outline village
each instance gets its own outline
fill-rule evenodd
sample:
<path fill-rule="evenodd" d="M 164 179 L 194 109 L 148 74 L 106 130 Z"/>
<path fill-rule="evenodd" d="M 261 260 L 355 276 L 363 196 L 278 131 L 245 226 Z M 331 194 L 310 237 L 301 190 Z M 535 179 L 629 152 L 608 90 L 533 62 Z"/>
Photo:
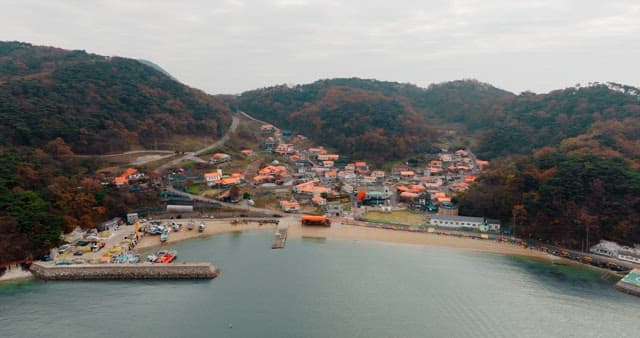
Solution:
<path fill-rule="evenodd" d="M 632 249 L 604 250 L 601 244 L 593 246 L 590 255 L 511 237 L 510 228 L 501 228 L 500 220 L 460 215 L 456 204 L 457 194 L 468 190 L 490 162 L 477 159 L 470 149 L 446 149 L 422 155 L 422 159 L 376 167 L 363 159 L 354 159 L 314 144 L 307 137 L 246 117 L 235 121 L 241 132 L 230 132 L 227 140 L 203 152 L 177 153 L 160 152 L 135 158 L 134 162 L 119 163 L 103 173 L 104 185 L 135 195 L 144 192 L 158 193 L 159 204 L 138 209 L 128 208 L 127 215 L 101 224 L 93 231 L 71 233 L 64 238 L 69 244 L 52 251 L 49 258 L 57 266 L 109 263 L 115 264 L 147 262 L 156 263 L 171 263 L 178 254 L 172 250 L 161 250 L 146 257 L 140 253 L 167 242 L 190 238 L 195 234 L 208 235 L 238 230 L 265 229 L 275 230 L 272 248 L 284 248 L 289 233 L 301 235 L 300 225 L 338 225 L 429 233 L 436 235 L 495 241 L 616 271 L 628 271 L 640 264 L 640 253 Z M 179 279 L 194 275 L 216 276 L 215 267 L 196 266 Z M 308 234 L 328 236 L 320 230 Z"/>

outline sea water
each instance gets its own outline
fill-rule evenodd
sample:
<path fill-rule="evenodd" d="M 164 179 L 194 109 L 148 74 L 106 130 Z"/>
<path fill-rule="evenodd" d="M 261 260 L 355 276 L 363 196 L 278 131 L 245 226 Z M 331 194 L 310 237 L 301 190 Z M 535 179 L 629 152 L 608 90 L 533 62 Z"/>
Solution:
<path fill-rule="evenodd" d="M 284 250 L 270 250 L 272 232 L 251 232 L 230 234 L 188 241 L 169 246 L 179 251 L 179 261 L 211 261 L 222 269 L 222 274 L 212 281 L 119 281 L 97 282 L 44 282 L 35 280 L 0 285 L 0 337 L 364 337 L 640 337 L 640 299 L 615 291 L 601 272 L 587 268 L 560 265 L 523 258 L 435 247 L 346 240 L 289 239 Z"/>

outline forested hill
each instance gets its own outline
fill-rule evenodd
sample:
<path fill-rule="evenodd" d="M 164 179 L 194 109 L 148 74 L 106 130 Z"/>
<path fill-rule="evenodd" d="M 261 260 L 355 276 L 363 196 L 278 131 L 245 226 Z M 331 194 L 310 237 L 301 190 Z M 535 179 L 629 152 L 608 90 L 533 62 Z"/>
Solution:
<path fill-rule="evenodd" d="M 281 127 L 299 132 L 321 144 L 334 148 L 343 154 L 368 160 L 380 164 L 386 160 L 400 159 L 427 149 L 436 138 L 436 133 L 423 116 L 413 109 L 410 102 L 395 93 L 402 90 L 405 85 L 383 82 L 354 79 L 355 80 L 339 80 L 319 81 L 309 85 L 292 87 L 282 86 L 261 89 L 244 93 L 240 97 L 237 104 L 240 109 L 259 118 L 272 122 Z M 422 90 L 414 86 L 407 85 L 407 90 Z"/>
<path fill-rule="evenodd" d="M 33 146 L 40 147 L 59 137 L 69 144 L 73 152 L 94 154 L 125 151 L 137 145 L 149 148 L 169 137 L 180 135 L 206 135 L 210 137 L 221 136 L 230 124 L 231 119 L 229 109 L 216 98 L 181 84 L 154 68 L 132 59 L 99 56 L 80 51 L 70 51 L 49 47 L 41 47 L 19 42 L 0 42 L 0 118 L 4 122 L 0 126 L 0 144 L 7 146 Z"/>
<path fill-rule="evenodd" d="M 355 147 L 368 137 L 363 135 L 368 131 L 389 128 L 381 137 L 388 140 L 397 135 L 406 135 L 405 126 L 397 121 L 410 117 L 413 127 L 425 129 L 425 137 L 416 139 L 419 143 L 433 139 L 434 130 L 443 124 L 456 123 L 473 141 L 473 148 L 482 158 L 493 159 L 515 154 L 528 155 L 540 148 L 559 145 L 564 139 L 577 137 L 604 123 L 639 118 L 640 112 L 640 91 L 633 87 L 609 83 L 559 90 L 544 94 L 524 93 L 517 95 L 474 80 L 463 80 L 431 85 L 427 88 L 420 88 L 415 85 L 354 78 L 322 80 L 306 85 L 270 87 L 246 92 L 239 96 L 236 105 L 242 110 L 259 118 L 308 135 L 318 142 L 335 147 L 342 151 L 358 156 L 363 154 Z M 400 158 L 418 150 L 410 147 L 386 158 Z"/>

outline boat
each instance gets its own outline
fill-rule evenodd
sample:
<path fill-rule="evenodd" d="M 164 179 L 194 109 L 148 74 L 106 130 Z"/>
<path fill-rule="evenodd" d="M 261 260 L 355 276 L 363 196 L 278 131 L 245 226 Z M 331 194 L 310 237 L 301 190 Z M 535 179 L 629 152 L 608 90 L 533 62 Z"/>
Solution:
<path fill-rule="evenodd" d="M 177 257 L 177 251 L 175 250 L 171 250 L 167 251 L 159 252 L 155 255 L 157 256 L 155 263 L 163 263 L 167 264 L 173 262 Z"/>
<path fill-rule="evenodd" d="M 187 229 L 189 230 L 193 230 L 194 226 L 195 226 L 195 222 L 192 220 L 190 220 L 187 225 Z"/>
<path fill-rule="evenodd" d="M 168 232 L 167 230 L 163 231 L 160 237 L 161 242 L 166 242 L 168 238 Z"/>
<path fill-rule="evenodd" d="M 203 223 L 205 222 L 201 222 L 198 228 L 198 232 L 204 232 L 204 231 L 206 227 L 207 226 Z"/>

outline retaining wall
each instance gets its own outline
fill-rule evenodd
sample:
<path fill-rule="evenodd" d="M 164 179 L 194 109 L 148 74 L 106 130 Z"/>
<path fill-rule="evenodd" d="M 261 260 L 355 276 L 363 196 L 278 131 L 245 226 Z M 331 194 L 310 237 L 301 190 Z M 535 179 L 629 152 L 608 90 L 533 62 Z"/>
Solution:
<path fill-rule="evenodd" d="M 219 271 L 212 263 L 183 263 L 161 264 L 146 263 L 132 264 L 91 264 L 60 266 L 36 262 L 31 265 L 31 271 L 36 278 L 47 280 L 120 280 L 143 279 L 213 279 L 218 275 Z"/>

